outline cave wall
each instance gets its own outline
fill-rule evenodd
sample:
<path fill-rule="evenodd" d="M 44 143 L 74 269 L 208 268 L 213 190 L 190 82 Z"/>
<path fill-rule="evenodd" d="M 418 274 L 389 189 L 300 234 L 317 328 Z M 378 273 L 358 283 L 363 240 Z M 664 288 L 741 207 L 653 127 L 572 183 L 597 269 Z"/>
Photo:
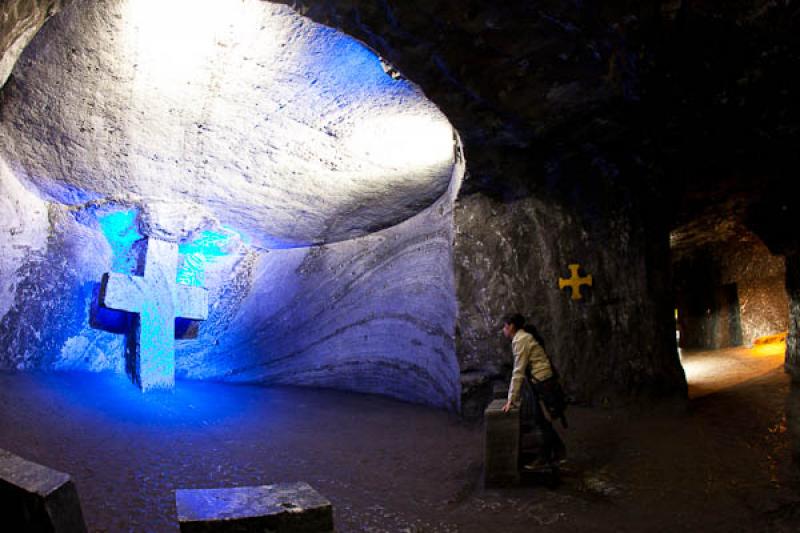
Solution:
<path fill-rule="evenodd" d="M 458 411 L 461 399 L 459 368 L 455 353 L 455 326 L 457 314 L 453 268 L 453 205 L 459 182 L 457 174 L 449 193 L 420 214 L 396 226 L 356 239 L 310 248 L 272 250 L 244 260 L 229 279 L 212 291 L 212 301 L 218 301 L 207 322 L 201 325 L 198 339 L 179 341 L 176 353 L 177 375 L 184 378 L 319 386 L 379 394 Z"/>
<path fill-rule="evenodd" d="M 405 2 L 396 5 L 372 0 L 291 1 L 304 15 L 361 39 L 397 67 L 391 75 L 408 76 L 442 109 L 463 137 L 468 175 L 456 207 L 456 273 L 459 314 L 456 343 L 464 391 L 480 398 L 492 380 L 507 376 L 509 355 L 497 332 L 497 316 L 514 306 L 534 317 L 573 394 L 597 402 L 647 391 L 683 395 L 685 383 L 675 351 L 674 334 L 667 240 L 674 208 L 681 193 L 697 184 L 710 188 L 711 194 L 695 196 L 700 203 L 717 193 L 720 176 L 734 176 L 733 182 L 770 183 L 784 169 L 796 169 L 797 113 L 790 81 L 797 33 L 792 27 L 794 6 L 756 0 L 716 6 L 676 1 L 645 3 L 615 2 Z M 552 286 L 572 261 L 582 262 L 598 281 L 584 302 L 572 303 Z M 620 234 L 624 245 L 603 248 Z M 791 326 L 789 356 L 795 352 Z M 613 349 L 594 341 L 608 338 Z"/>
<path fill-rule="evenodd" d="M 497 202 L 477 194 L 460 199 L 456 218 L 459 235 L 456 246 L 459 305 L 459 352 L 465 386 L 479 397 L 482 384 L 504 375 L 511 360 L 507 341 L 500 334 L 503 316 L 516 311 L 524 313 L 539 332 L 560 373 L 564 376 L 568 392 L 577 400 L 594 400 L 599 403 L 618 402 L 631 397 L 667 394 L 683 379 L 680 369 L 661 367 L 662 350 L 675 350 L 674 323 L 667 306 L 668 294 L 664 289 L 669 273 L 661 266 L 668 256 L 668 245 L 662 234 L 660 250 L 655 245 L 657 236 L 649 235 L 642 225 L 631 220 L 633 213 L 621 208 L 616 213 L 606 205 L 603 213 L 576 213 L 536 198 L 523 198 L 510 202 Z M 581 288 L 582 300 L 572 300 L 571 289 L 558 289 L 559 278 L 569 278 L 568 263 L 581 263 L 581 275 L 592 275 L 593 286 Z"/>
<path fill-rule="evenodd" d="M 205 265 L 204 280 L 212 303 L 208 320 L 201 323 L 196 337 L 176 341 L 176 374 L 178 378 L 311 385 L 383 394 L 409 401 L 457 410 L 460 402 L 460 387 L 454 335 L 456 311 L 452 265 L 452 196 L 447 196 L 423 213 L 395 227 L 362 238 L 319 247 L 258 252 L 238 241 L 227 242 L 225 255 Z M 49 208 L 48 236 L 43 248 L 28 252 L 18 268 L 2 271 L 12 279 L 13 295 L 0 319 L 0 368 L 19 370 L 69 370 L 125 372 L 125 333 L 96 327 L 91 323 L 102 274 L 114 269 L 115 251 L 97 224 L 94 214 L 86 210 L 70 210 L 53 203 Z"/>
<path fill-rule="evenodd" d="M 33 257 L 40 257 L 47 244 L 50 225 L 48 218 L 48 204 L 29 191 L 19 182 L 5 163 L 0 159 L 0 211 L 3 215 L 0 219 L 0 316 L 5 315 L 13 303 L 13 296 L 16 290 L 16 285 L 14 273 Z"/>
<path fill-rule="evenodd" d="M 458 411 L 461 389 L 455 349 L 454 204 L 465 170 L 460 143 L 449 124 L 413 84 L 386 73 L 377 57 L 347 36 L 302 19 L 285 7 L 249 2 L 263 19 L 302 36 L 291 41 L 305 62 L 292 61 L 290 46 L 282 47 L 279 69 L 265 56 L 257 68 L 286 76 L 277 91 L 261 91 L 243 98 L 249 84 L 231 84 L 232 98 L 219 100 L 222 89 L 209 90 L 201 106 L 205 119 L 193 121 L 199 102 L 177 98 L 147 111 L 147 101 L 133 97 L 145 78 L 145 92 L 158 92 L 138 69 L 143 58 L 113 55 L 122 2 L 74 3 L 43 29 L 23 54 L 0 103 L 0 209 L 0 370 L 38 370 L 125 371 L 125 337 L 131 333 L 129 320 L 97 305 L 101 279 L 106 271 L 134 274 L 142 261 L 144 235 L 180 243 L 179 280 L 209 289 L 209 319 L 177 334 L 176 375 L 180 378 L 322 386 L 380 394 Z M 414 153 L 421 167 L 391 163 L 384 169 L 363 154 L 333 148 L 333 162 L 322 151 L 348 133 L 336 127 L 393 111 L 437 125 L 446 142 L 445 150 L 428 161 Z M 274 162 L 288 151 L 276 140 L 284 130 L 299 126 L 303 131 L 294 139 L 297 157 L 283 177 Z M 272 135 L 228 127 L 231 108 L 255 121 L 271 122 Z M 204 179 L 209 187 L 207 199 L 221 214 L 211 214 L 193 199 L 176 199 L 169 188 L 195 195 Z M 109 44 L 99 56 L 93 53 L 91 29 L 100 25 Z M 374 170 L 360 196 L 344 194 L 360 185 L 358 171 Z M 213 41 L 216 61 L 227 64 L 226 53 L 239 54 Z M 290 195 L 271 203 L 248 188 Z M 272 161 L 248 170 L 243 168 L 246 156 Z M 213 161 L 219 171 L 205 172 L 203 157 Z M 156 183 L 151 196 L 141 194 L 146 182 Z M 320 217 L 315 202 L 334 209 Z M 304 229 L 307 222 L 320 222 L 321 231 Z M 296 248 L 269 247 L 271 235 L 277 243 Z M 249 48 L 243 52 L 248 62 L 257 51 Z M 408 140 L 390 132 L 394 142 Z"/>
<path fill-rule="evenodd" d="M 378 57 L 356 40 L 306 19 L 284 6 L 252 0 L 229 4 L 205 3 L 186 13 L 192 2 L 176 0 L 163 9 L 148 1 L 111 0 L 104 2 L 76 0 L 48 23 L 26 49 L 4 89 L 0 120 L 0 153 L 16 176 L 46 199 L 67 205 L 108 201 L 142 206 L 148 236 L 182 237 L 210 220 L 235 226 L 264 248 L 281 248 L 346 240 L 401 222 L 436 201 L 449 187 L 453 162 L 454 133 L 445 116 L 411 83 L 388 75 Z M 178 21 L 185 26 L 170 29 Z"/>
<path fill-rule="evenodd" d="M 785 258 L 779 255 L 773 255 L 760 239 L 754 238 L 731 248 L 729 257 L 724 263 L 723 282 L 736 283 L 741 314 L 743 344 L 750 345 L 759 337 L 784 332 L 788 330 L 789 304 L 785 284 L 786 269 Z"/>
<path fill-rule="evenodd" d="M 668 213 L 664 212 L 669 201 L 658 184 L 663 175 L 654 163 L 638 105 L 644 95 L 641 85 L 648 59 L 640 37 L 652 21 L 674 21 L 679 6 L 643 6 L 548 2 L 541 3 L 409 2 L 394 6 L 380 2 L 291 2 L 300 13 L 361 39 L 398 68 L 390 74 L 411 79 L 442 109 L 463 137 L 468 177 L 455 207 L 455 292 L 459 309 L 455 344 L 465 404 L 478 412 L 492 381 L 506 378 L 511 364 L 508 347 L 499 334 L 500 316 L 516 309 L 529 315 L 539 328 L 571 394 L 578 400 L 605 403 L 646 395 L 685 395 L 686 385 L 676 352 L 669 285 Z M 577 303 L 557 288 L 558 276 L 568 276 L 567 265 L 578 261 L 596 282 Z"/>
<path fill-rule="evenodd" d="M 681 337 L 680 347 L 690 349 L 714 349 L 745 344 L 749 346 L 759 337 L 784 332 L 788 329 L 789 306 L 785 283 L 785 257 L 774 254 L 754 235 L 741 226 L 735 238 L 721 242 L 714 242 L 680 256 L 674 263 L 674 282 Z"/>
<path fill-rule="evenodd" d="M 779 254 L 785 257 L 785 289 L 788 301 L 788 330 L 786 345 L 785 369 L 795 383 L 800 382 L 800 240 L 795 229 L 796 221 L 800 215 L 800 204 L 795 195 L 787 194 L 796 177 L 788 174 L 783 179 L 773 184 L 761 201 L 753 205 L 748 214 L 748 224 L 773 254 Z"/>
<path fill-rule="evenodd" d="M 713 256 L 706 251 L 701 251 L 679 262 L 674 269 L 675 293 L 680 347 L 686 349 L 715 349 L 740 344 L 741 332 L 738 301 L 732 301 L 731 293 L 738 294 L 735 287 L 724 287 L 720 281 L 720 267 Z"/>
<path fill-rule="evenodd" d="M 180 378 L 322 386 L 373 393 L 454 410 L 460 407 L 459 369 L 455 354 L 456 299 L 452 264 L 453 206 L 462 167 L 458 167 L 448 194 L 416 216 L 396 226 L 356 239 L 315 247 L 258 251 L 234 235 L 202 268 L 203 285 L 208 288 L 211 305 L 208 320 L 200 323 L 198 334 L 176 341 L 176 375 Z M 19 217 L 9 229 L 17 231 L 1 241 L 4 251 L 13 251 L 21 257 L 3 256 L 4 311 L 0 316 L 0 370 L 38 370 L 125 371 L 125 334 L 131 331 L 97 326 L 97 299 L 102 275 L 126 264 L 135 267 L 140 258 L 127 262 L 125 256 L 140 253 L 135 245 L 122 248 L 109 239 L 98 220 L 123 208 L 106 205 L 75 209 L 36 199 L 30 220 Z M 31 194 L 13 188 L 9 200 L 13 206 Z M 6 190 L 13 177 L 7 174 L 0 184 Z"/>
<path fill-rule="evenodd" d="M 45 209 L 49 216 L 43 231 L 46 239 L 41 247 L 27 251 L 17 266 L 3 272 L 12 282 L 12 290 L 3 296 L 7 303 L 5 311 L 0 317 L 0 368 L 7 370 L 79 370 L 124 372 L 124 336 L 90 327 L 90 313 L 103 273 L 112 270 L 113 250 L 99 229 L 82 223 L 83 215 L 56 204 L 49 204 Z M 14 249 L 19 243 L 16 238 L 4 239 L 4 245 Z"/>
<path fill-rule="evenodd" d="M 662 172 L 652 164 L 652 144 L 648 145 L 648 126 L 638 112 L 643 93 L 641 83 L 650 61 L 640 35 L 652 22 L 671 24 L 680 5 L 538 2 L 410 2 L 398 3 L 334 1 L 292 3 L 305 15 L 362 39 L 418 84 L 446 114 L 463 138 L 468 172 L 455 210 L 456 232 L 455 258 L 458 302 L 457 352 L 462 374 L 464 412 L 479 413 L 494 383 L 508 378 L 511 360 L 509 347 L 500 334 L 502 315 L 516 310 L 528 315 L 538 328 L 574 399 L 602 404 L 650 395 L 685 395 L 686 386 L 675 344 L 669 264 L 669 196 L 661 186 Z M 567 277 L 569 263 L 579 263 L 596 281 L 583 300 L 571 301 L 568 292 L 558 290 L 558 277 Z"/>
<path fill-rule="evenodd" d="M 64 6 L 68 5 L 70 0 L 3 0 L 0 4 L 0 88 L 5 83 L 22 51 L 50 17 L 59 12 Z"/>
<path fill-rule="evenodd" d="M 793 253 L 786 256 L 786 289 L 788 294 L 789 304 L 789 322 L 787 340 L 787 347 L 785 367 L 792 377 L 795 382 L 800 381 L 800 255 Z"/>

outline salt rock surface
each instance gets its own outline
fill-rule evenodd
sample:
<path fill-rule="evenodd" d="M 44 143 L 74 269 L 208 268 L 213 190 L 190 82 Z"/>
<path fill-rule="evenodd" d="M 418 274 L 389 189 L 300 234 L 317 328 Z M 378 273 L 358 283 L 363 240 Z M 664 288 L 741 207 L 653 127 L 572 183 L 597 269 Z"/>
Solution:
<path fill-rule="evenodd" d="M 0 318 L 5 315 L 12 304 L 17 285 L 17 273 L 27 259 L 41 255 L 46 245 L 49 231 L 48 211 L 46 203 L 37 196 L 24 188 L 13 175 L 7 165 L 0 158 L 0 222 Z"/>
<path fill-rule="evenodd" d="M 454 202 L 465 166 L 450 124 L 413 84 L 387 74 L 377 56 L 352 39 L 301 17 L 288 8 L 255 1 L 86 2 L 78 0 L 48 22 L 26 49 L 3 90 L 0 127 L 0 369 L 113 371 L 122 374 L 127 370 L 125 326 L 98 319 L 100 281 L 106 272 L 134 274 L 137 247 L 129 237 L 156 237 L 192 248 L 208 232 L 222 239 L 219 249 L 182 253 L 193 281 L 209 290 L 209 315 L 195 336 L 179 336 L 174 345 L 177 378 L 332 387 L 377 394 L 457 410 L 460 396 L 459 368 L 455 353 L 456 302 L 452 252 Z M 121 214 L 129 226 L 109 228 L 103 221 Z"/>
<path fill-rule="evenodd" d="M 49 22 L 25 50 L 4 90 L 4 103 L 0 120 L 0 155 L 16 177 L 47 200 L 69 205 L 110 202 L 142 208 L 146 235 L 175 240 L 203 227 L 229 225 L 248 235 L 256 246 L 280 248 L 346 240 L 394 225 L 430 205 L 447 190 L 454 168 L 454 132 L 444 116 L 411 82 L 389 75 L 375 54 L 348 36 L 307 20 L 289 8 L 258 1 L 184 1 L 113 0 L 105 2 L 75 1 Z"/>

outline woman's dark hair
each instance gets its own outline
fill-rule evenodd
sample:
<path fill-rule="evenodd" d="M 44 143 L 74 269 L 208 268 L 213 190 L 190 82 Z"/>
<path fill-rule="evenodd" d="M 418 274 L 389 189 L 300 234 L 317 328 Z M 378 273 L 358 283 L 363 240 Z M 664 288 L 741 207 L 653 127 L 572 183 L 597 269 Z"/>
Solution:
<path fill-rule="evenodd" d="M 544 342 L 536 327 L 531 323 L 527 323 L 524 317 L 520 313 L 515 313 L 504 318 L 504 324 L 512 324 L 516 330 L 524 330 L 532 335 L 538 344 L 540 344 L 544 349 Z"/>
<path fill-rule="evenodd" d="M 538 344 L 544 348 L 545 348 L 545 344 L 543 339 L 536 328 L 533 323 L 525 323 L 524 330 L 531 334 Z"/>
<path fill-rule="evenodd" d="M 506 317 L 504 320 L 504 324 L 511 324 L 518 330 L 524 329 L 525 323 L 525 319 L 520 313 L 516 313 Z"/>

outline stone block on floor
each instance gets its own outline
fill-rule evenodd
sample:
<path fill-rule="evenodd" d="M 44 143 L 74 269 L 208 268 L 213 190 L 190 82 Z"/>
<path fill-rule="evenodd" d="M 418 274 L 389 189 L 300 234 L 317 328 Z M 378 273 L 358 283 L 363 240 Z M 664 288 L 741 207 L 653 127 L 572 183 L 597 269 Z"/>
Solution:
<path fill-rule="evenodd" d="M 485 438 L 484 483 L 487 488 L 512 486 L 519 484 L 519 458 L 520 430 L 519 409 L 512 409 L 507 413 L 501 411 L 506 399 L 494 399 L 484 411 L 485 427 Z"/>
<path fill-rule="evenodd" d="M 333 516 L 331 503 L 305 482 L 295 482 L 251 487 L 239 487 L 212 489 L 179 489 L 175 491 L 178 518 L 181 533 L 263 532 L 268 531 L 278 533 L 316 533 L 333 531 Z"/>
<path fill-rule="evenodd" d="M 0 521 L 3 531 L 13 531 L 37 533 L 82 533 L 87 532 L 76 488 L 68 475 L 22 458 L 0 448 Z"/>

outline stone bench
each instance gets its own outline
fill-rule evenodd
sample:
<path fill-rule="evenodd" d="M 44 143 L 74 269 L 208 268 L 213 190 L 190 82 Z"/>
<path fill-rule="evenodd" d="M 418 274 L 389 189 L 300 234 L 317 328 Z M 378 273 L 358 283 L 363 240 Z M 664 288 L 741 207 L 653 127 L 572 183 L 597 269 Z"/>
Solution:
<path fill-rule="evenodd" d="M 19 457 L 0 448 L 0 521 L 3 531 L 47 532 L 58 533 L 82 533 L 87 531 L 83 517 L 76 488 L 67 474 L 46 467 Z"/>
<path fill-rule="evenodd" d="M 519 484 L 520 479 L 519 466 L 520 427 L 519 409 L 512 409 L 507 413 L 502 412 L 506 399 L 494 399 L 484 411 L 485 428 L 484 457 L 484 483 L 487 488 L 512 486 Z"/>
<path fill-rule="evenodd" d="M 332 504 L 305 482 L 296 482 L 250 487 L 241 487 L 214 489 L 179 489 L 175 491 L 178 518 L 181 533 L 262 532 L 266 531 L 285 533 L 333 532 Z"/>

